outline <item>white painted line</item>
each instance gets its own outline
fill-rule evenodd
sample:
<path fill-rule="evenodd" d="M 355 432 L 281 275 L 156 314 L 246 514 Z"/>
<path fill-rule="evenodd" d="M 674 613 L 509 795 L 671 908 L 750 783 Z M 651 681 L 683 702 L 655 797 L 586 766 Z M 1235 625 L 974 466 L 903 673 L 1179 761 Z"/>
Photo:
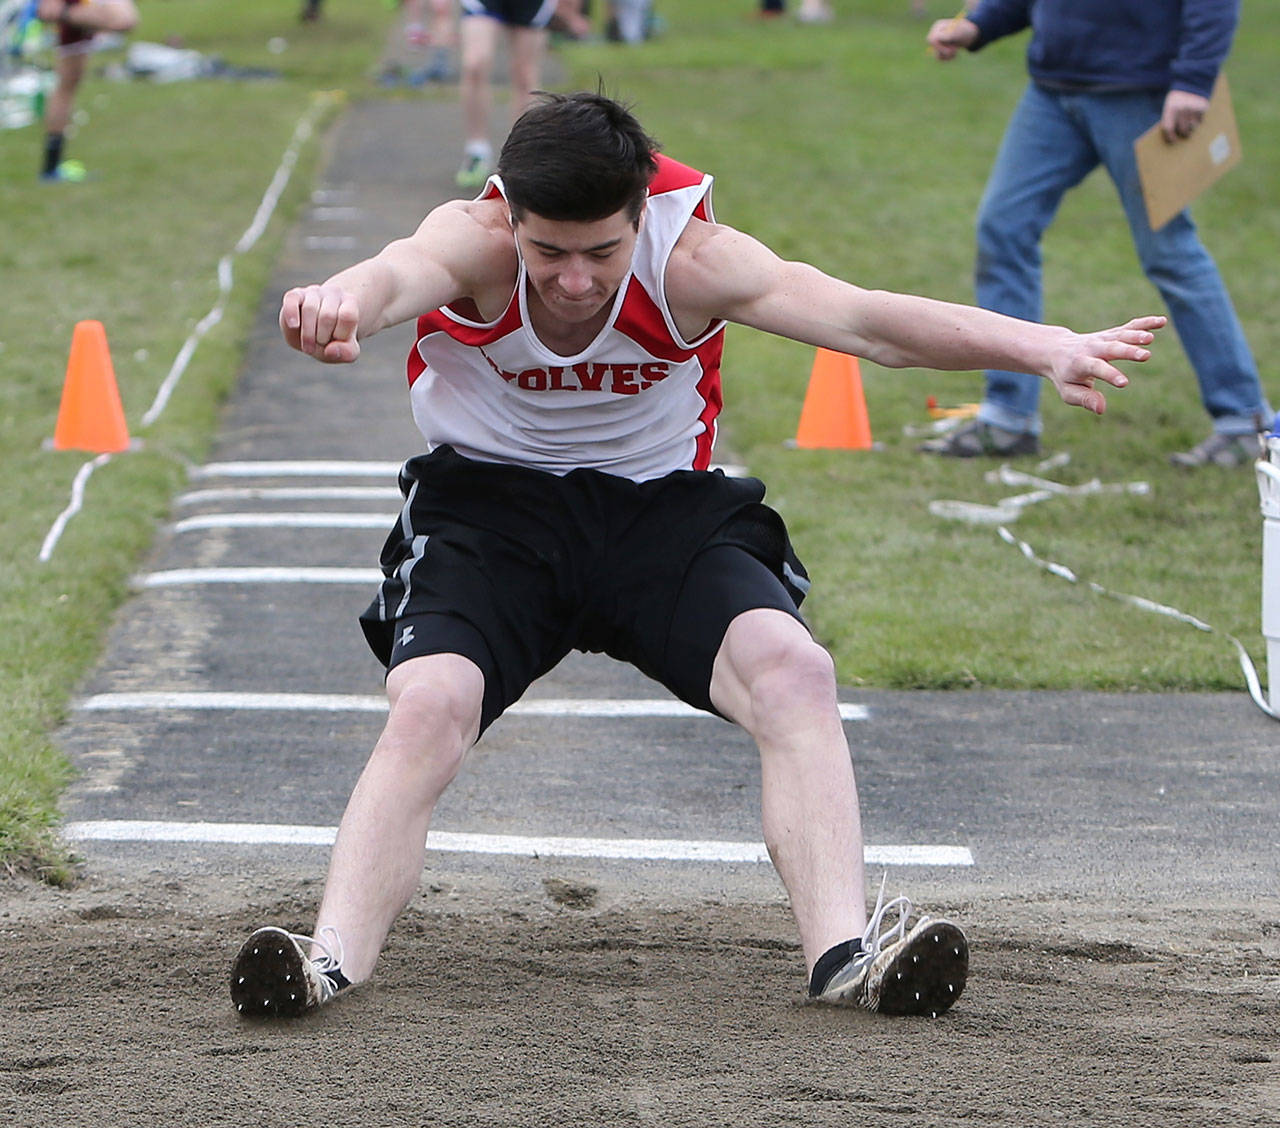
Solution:
<path fill-rule="evenodd" d="M 334 204 L 341 204 L 353 199 L 355 194 L 353 189 L 349 187 L 335 187 L 331 188 L 318 188 L 312 192 L 311 197 L 312 202 L 319 205 Z"/>
<path fill-rule="evenodd" d="M 290 476 L 397 476 L 404 462 L 344 460 L 257 460 L 253 461 L 231 461 L 210 463 L 192 470 L 191 477 L 202 478 L 226 476 L 235 477 Z M 734 464 L 712 463 L 710 469 L 721 469 L 727 476 L 736 477 L 746 476 L 746 466 Z"/>
<path fill-rule="evenodd" d="M 211 514 L 181 519 L 173 525 L 173 532 L 197 531 L 224 528 L 304 528 L 327 529 L 373 529 L 388 530 L 397 518 L 393 515 L 370 513 L 300 512 L 241 512 L 236 513 Z"/>
<path fill-rule="evenodd" d="M 527 698 L 517 702 L 505 711 L 509 714 L 525 716 L 635 717 L 691 717 L 706 718 L 714 716 L 673 698 L 669 699 L 551 699 Z M 839 707 L 842 720 L 866 720 L 870 714 L 865 706 L 851 703 L 841 703 Z"/>
<path fill-rule="evenodd" d="M 306 236 L 303 241 L 305 250 L 351 250 L 357 246 L 357 240 L 354 236 L 337 235 L 323 235 L 319 236 Z"/>
<path fill-rule="evenodd" d="M 770 859 L 762 843 L 722 841 L 692 841 L 665 839 L 607 839 L 477 834 L 433 831 L 428 834 L 427 849 L 450 852 L 540 857 L 547 856 L 608 859 L 742 863 L 766 863 Z M 117 820 L 96 820 L 70 823 L 63 828 L 64 837 L 74 841 L 166 842 L 243 845 L 332 846 L 337 828 L 293 825 L 190 823 Z M 867 864 L 966 867 L 974 865 L 973 853 L 966 847 L 935 845 L 868 845 L 863 849 Z"/>
<path fill-rule="evenodd" d="M 87 711 L 208 710 L 349 712 L 367 712 L 386 713 L 388 706 L 384 695 L 357 695 L 297 693 L 179 692 L 150 691 L 106 693 L 91 696 L 83 700 L 78 707 Z"/>
<path fill-rule="evenodd" d="M 214 567 L 209 568 L 175 569 L 146 574 L 138 578 L 137 584 L 144 588 L 150 588 L 181 585 L 275 583 L 343 584 L 377 585 L 384 579 L 382 572 L 375 568 L 309 567 L 290 568 L 280 567 Z"/>
<path fill-rule="evenodd" d="M 147 691 L 96 694 L 83 700 L 77 708 L 87 711 L 209 710 L 305 712 L 387 712 L 387 702 L 383 695 L 365 695 L 188 691 Z M 704 712 L 674 698 L 652 699 L 526 698 L 506 709 L 506 715 L 538 717 L 687 718 L 712 718 L 713 714 Z M 870 714 L 865 706 L 854 703 L 840 703 L 841 720 L 867 720 Z"/>
<path fill-rule="evenodd" d="M 311 219 L 323 222 L 332 222 L 359 219 L 365 214 L 362 208 L 347 204 L 318 204 L 311 209 Z"/>
<path fill-rule="evenodd" d="M 389 487 L 225 487 L 194 490 L 178 496 L 175 503 L 179 505 L 193 505 L 229 501 L 366 500 L 370 501 L 403 500 L 401 493 L 395 486 Z"/>
<path fill-rule="evenodd" d="M 397 477 L 403 462 L 334 460 L 271 460 L 267 461 L 230 461 L 209 463 L 192 470 L 191 477 L 199 479 L 214 477 L 261 477 L 284 476 Z"/>

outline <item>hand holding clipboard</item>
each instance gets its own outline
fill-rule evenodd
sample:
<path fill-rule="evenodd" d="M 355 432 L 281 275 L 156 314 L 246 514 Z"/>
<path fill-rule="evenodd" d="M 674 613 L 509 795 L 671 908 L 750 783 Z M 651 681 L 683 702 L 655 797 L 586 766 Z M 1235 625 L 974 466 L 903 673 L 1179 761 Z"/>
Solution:
<path fill-rule="evenodd" d="M 1206 189 L 1239 162 L 1242 156 L 1237 127 L 1226 78 L 1220 73 L 1201 123 L 1188 136 L 1171 142 L 1166 138 L 1159 122 L 1135 141 L 1134 147 L 1149 223 L 1157 231 L 1183 210 Z"/>

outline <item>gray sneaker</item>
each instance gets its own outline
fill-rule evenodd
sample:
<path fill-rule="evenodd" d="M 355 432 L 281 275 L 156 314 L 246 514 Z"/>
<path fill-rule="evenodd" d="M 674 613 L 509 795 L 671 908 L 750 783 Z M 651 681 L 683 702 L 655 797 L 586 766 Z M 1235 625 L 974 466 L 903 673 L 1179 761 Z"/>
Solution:
<path fill-rule="evenodd" d="M 1192 469 L 1211 465 L 1229 467 L 1251 464 L 1261 456 L 1261 449 L 1257 435 L 1252 433 L 1229 435 L 1215 432 L 1188 451 L 1172 453 L 1169 457 L 1170 463 L 1175 466 Z"/>
<path fill-rule="evenodd" d="M 811 982 L 808 995 L 816 1003 L 861 1007 L 868 1010 L 893 1015 L 927 1015 L 935 1018 L 954 1004 L 965 988 L 968 966 L 968 942 L 962 930 L 951 921 L 923 918 L 908 932 L 906 927 L 911 909 L 910 901 L 903 896 L 883 904 L 883 884 L 876 908 L 862 938 L 849 943 L 850 959 L 830 972 L 823 982 Z M 891 928 L 882 931 L 883 916 L 892 909 L 898 910 L 898 920 Z M 815 966 L 815 979 L 821 974 Z"/>
<path fill-rule="evenodd" d="M 252 933 L 233 961 L 230 979 L 230 994 L 237 1011 L 246 1017 L 295 1017 L 332 999 L 347 981 L 340 971 L 342 946 L 336 929 L 326 927 L 320 931 L 329 937 L 319 939 L 292 933 L 277 927 L 262 927 Z M 319 946 L 321 954 L 317 960 L 307 956 L 303 944 Z"/>
<path fill-rule="evenodd" d="M 1038 454 L 1040 450 L 1039 436 L 1035 433 L 1011 431 L 976 419 L 937 438 L 928 440 L 916 448 L 921 452 L 956 458 L 990 457 L 1005 458 Z"/>

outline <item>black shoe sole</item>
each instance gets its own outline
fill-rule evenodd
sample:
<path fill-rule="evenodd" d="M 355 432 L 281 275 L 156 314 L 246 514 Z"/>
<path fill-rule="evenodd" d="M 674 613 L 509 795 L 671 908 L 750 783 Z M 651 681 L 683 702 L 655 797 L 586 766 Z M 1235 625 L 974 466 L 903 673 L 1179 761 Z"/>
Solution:
<path fill-rule="evenodd" d="M 961 995 L 967 979 L 969 951 L 967 941 L 961 929 L 947 921 L 935 921 L 914 932 L 897 946 L 892 960 L 884 971 L 875 1010 L 882 1014 L 937 1016 L 950 1008 Z"/>
<path fill-rule="evenodd" d="M 243 1017 L 298 1017 L 309 1008 L 307 984 L 303 967 L 303 957 L 294 941 L 280 930 L 265 929 L 257 931 L 246 941 L 233 961 L 230 979 L 230 995 L 237 1010 Z"/>

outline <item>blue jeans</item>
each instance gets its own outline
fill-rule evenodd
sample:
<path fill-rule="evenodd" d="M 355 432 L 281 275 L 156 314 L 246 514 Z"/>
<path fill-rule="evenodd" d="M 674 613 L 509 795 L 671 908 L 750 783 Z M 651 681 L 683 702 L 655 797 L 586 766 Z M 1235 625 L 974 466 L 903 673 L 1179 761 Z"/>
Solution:
<path fill-rule="evenodd" d="M 1185 211 L 1156 232 L 1148 224 L 1133 147 L 1134 140 L 1160 118 L 1164 96 L 1156 92 L 1097 93 L 1057 91 L 1029 84 L 1007 127 L 980 206 L 977 232 L 976 295 L 979 306 L 1027 320 L 1042 321 L 1041 236 L 1052 220 L 1065 193 L 1101 163 L 1116 186 L 1144 272 L 1159 291 L 1198 380 L 1201 398 L 1218 432 L 1228 434 L 1254 433 L 1259 419 L 1271 420 L 1256 364 L 1215 263 L 1201 243 L 1189 214 Z M 1009 430 L 1040 433 L 1040 378 L 1024 373 L 988 370 L 979 419 Z"/>

